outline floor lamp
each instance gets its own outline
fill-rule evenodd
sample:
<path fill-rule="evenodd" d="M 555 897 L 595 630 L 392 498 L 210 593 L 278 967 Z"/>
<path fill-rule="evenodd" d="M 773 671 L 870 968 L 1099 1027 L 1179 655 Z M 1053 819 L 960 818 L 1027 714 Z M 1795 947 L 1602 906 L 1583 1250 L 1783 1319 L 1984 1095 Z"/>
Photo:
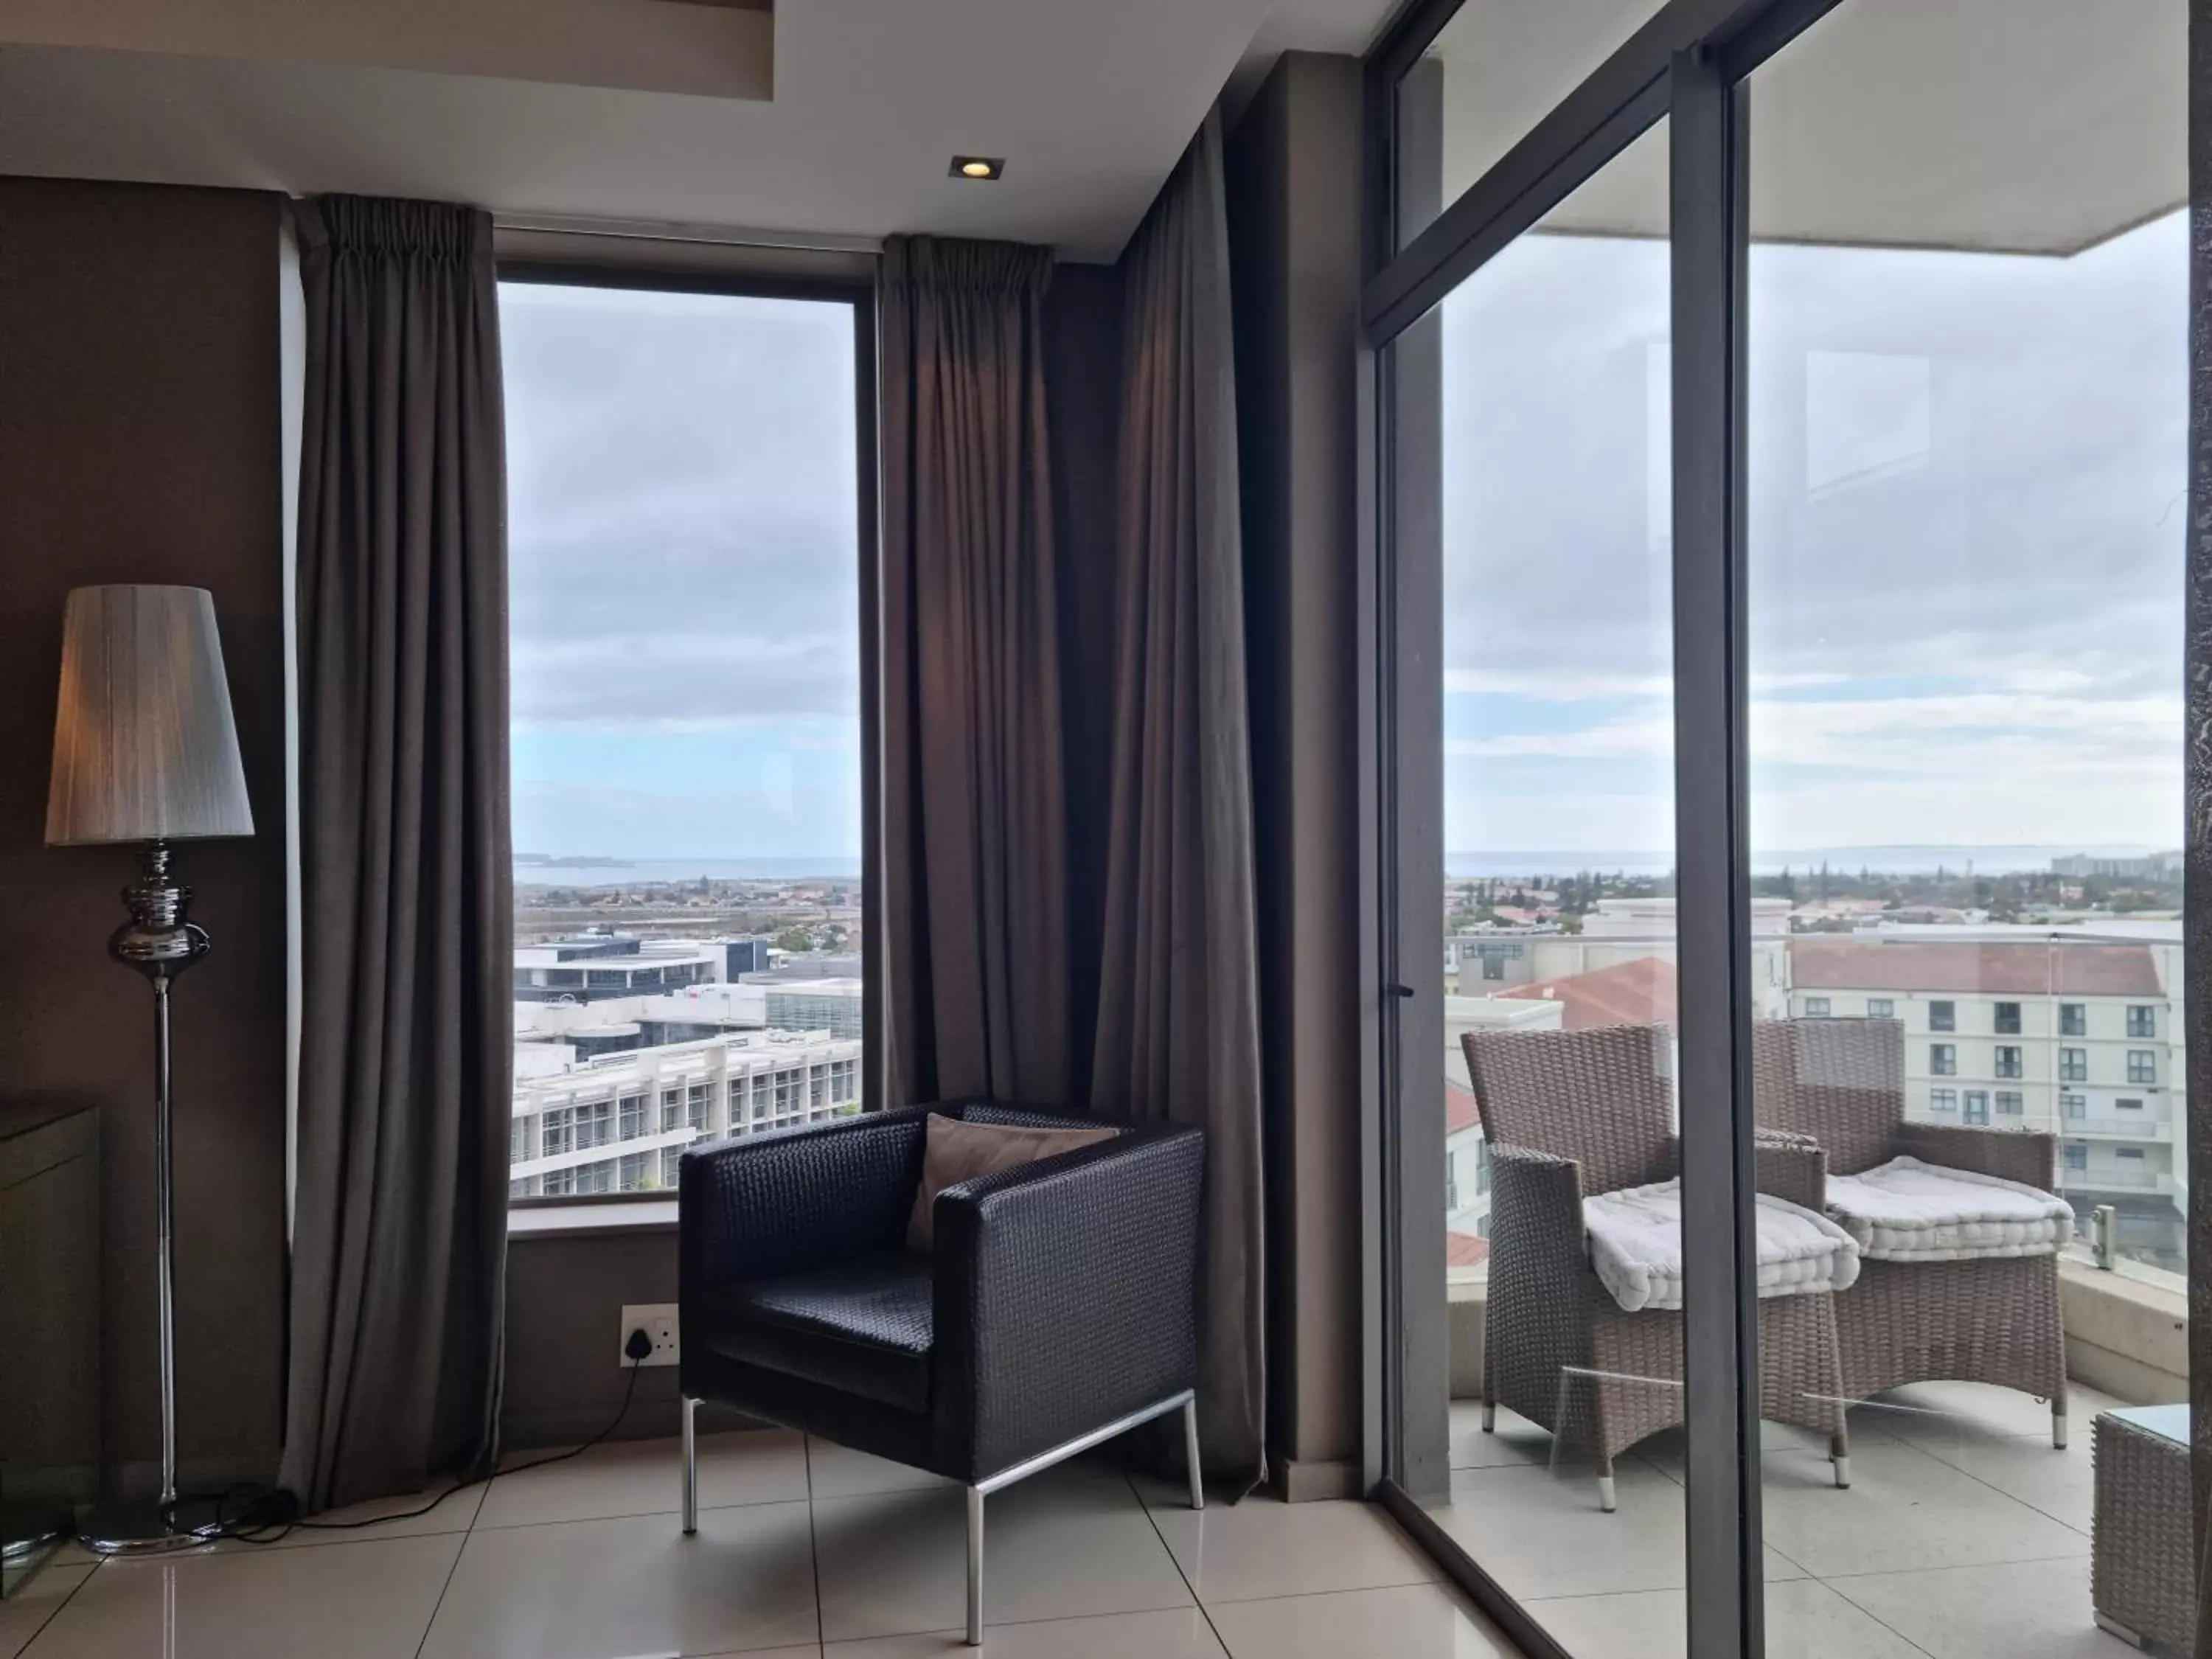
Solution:
<path fill-rule="evenodd" d="M 162 1452 L 160 1500 L 94 1505 L 78 1522 L 81 1541 L 102 1554 L 150 1553 L 190 1546 L 210 1535 L 214 1516 L 187 1514 L 178 1496 L 173 1341 L 170 990 L 173 980 L 208 951 L 208 934 L 185 915 L 191 895 L 173 872 L 173 842 L 252 834 L 251 816 L 210 594 L 203 589 L 161 586 L 108 586 L 75 589 L 66 599 L 61 678 L 46 839 L 49 845 L 139 844 L 139 876 L 121 895 L 130 917 L 108 939 L 109 954 L 146 975 L 154 993 L 157 1286 Z"/>

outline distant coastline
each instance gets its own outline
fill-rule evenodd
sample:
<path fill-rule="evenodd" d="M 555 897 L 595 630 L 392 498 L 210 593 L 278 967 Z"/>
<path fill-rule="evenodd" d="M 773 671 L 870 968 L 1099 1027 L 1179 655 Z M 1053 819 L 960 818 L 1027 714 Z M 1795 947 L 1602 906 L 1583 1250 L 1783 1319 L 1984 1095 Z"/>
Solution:
<path fill-rule="evenodd" d="M 2141 857 L 2159 850 L 2148 845 L 2076 844 L 1980 846 L 1956 844 L 1894 844 L 1754 851 L 1751 867 L 1755 875 L 1816 870 L 1824 863 L 1837 870 L 1855 872 L 1862 869 L 1892 874 L 1925 874 L 1940 869 L 1999 874 L 2047 871 L 2054 859 L 2081 854 L 2100 857 Z M 1589 851 L 1454 851 L 1445 854 L 1445 874 L 1450 879 L 1597 872 L 1662 877 L 1674 867 L 1673 854 L 1664 851 L 1607 849 Z"/>
<path fill-rule="evenodd" d="M 623 886 L 711 880 L 816 880 L 858 881 L 862 874 L 858 857 L 840 858 L 834 855 L 742 858 L 640 859 L 629 860 L 599 855 L 583 858 L 516 854 L 514 879 L 520 885 L 562 886 Z"/>

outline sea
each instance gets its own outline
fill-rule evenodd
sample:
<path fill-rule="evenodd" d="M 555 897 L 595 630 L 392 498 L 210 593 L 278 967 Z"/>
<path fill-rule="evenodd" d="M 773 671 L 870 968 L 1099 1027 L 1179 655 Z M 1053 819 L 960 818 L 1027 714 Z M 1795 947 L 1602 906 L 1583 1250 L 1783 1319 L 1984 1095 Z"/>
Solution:
<path fill-rule="evenodd" d="M 1982 874 L 2007 874 L 2048 870 L 2053 859 L 2078 854 L 2107 857 L 2143 856 L 2155 849 L 2147 846 L 1898 844 L 1787 849 L 1753 854 L 1753 873 L 1816 871 L 1824 862 L 1837 871 L 1855 873 L 1863 868 L 1890 874 L 1923 874 L 1938 870 Z M 860 879 L 860 859 L 820 856 L 744 858 L 647 858 L 613 862 L 515 864 L 514 878 L 519 885 L 617 886 L 711 878 L 730 880 Z M 1567 875 L 1585 872 L 1631 876 L 1662 876 L 1674 866 L 1672 854 L 1647 849 L 1539 850 L 1448 852 L 1445 873 L 1449 879 Z"/>
<path fill-rule="evenodd" d="M 2156 849 L 2148 846 L 1894 844 L 1754 851 L 1751 866 L 1754 874 L 1815 871 L 1825 863 L 1835 871 L 1855 873 L 1863 869 L 1889 874 L 1925 874 L 1938 871 L 1995 875 L 2048 871 L 2053 859 L 2075 855 L 2118 858 L 2146 856 Z M 1447 878 L 1455 879 L 1595 873 L 1662 877 L 1674 866 L 1671 852 L 1616 850 L 1449 852 L 1445 860 Z"/>
<path fill-rule="evenodd" d="M 812 878 L 856 881 L 862 876 L 860 859 L 824 856 L 799 857 L 648 859 L 578 864 L 516 862 L 514 878 L 518 885 L 618 886 L 709 879 L 729 880 L 799 880 Z"/>

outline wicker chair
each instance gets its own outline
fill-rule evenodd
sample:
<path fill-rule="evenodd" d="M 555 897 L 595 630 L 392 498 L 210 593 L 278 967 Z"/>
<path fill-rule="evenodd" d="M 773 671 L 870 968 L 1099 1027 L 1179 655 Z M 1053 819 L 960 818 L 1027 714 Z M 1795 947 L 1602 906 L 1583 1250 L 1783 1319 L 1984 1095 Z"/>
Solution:
<path fill-rule="evenodd" d="M 1863 1259 L 1858 1282 L 1836 1300 L 1845 1394 L 1856 1402 L 1904 1382 L 1964 1379 L 2008 1387 L 2051 1401 L 2053 1445 L 2067 1446 L 2067 1382 L 2056 1256 L 2044 1255 L 1921 1262 Z M 1854 1175 L 1905 1153 L 1930 1164 L 1990 1176 L 2055 1192 L 2056 1137 L 2029 1131 L 1908 1122 L 1904 1116 L 1902 1026 L 1895 1020 L 1822 1018 L 1760 1022 L 1753 1026 L 1754 1115 L 1760 1129 L 1788 1132 L 1816 1140 L 1834 1174 Z"/>
<path fill-rule="evenodd" d="M 1564 1445 L 1588 1445 L 1597 1468 L 1601 1509 L 1615 1509 L 1614 1459 L 1644 1437 L 1683 1422 L 1683 1319 L 1679 1310 L 1624 1310 L 1598 1279 L 1584 1249 L 1583 1198 L 1665 1180 L 1679 1174 L 1679 1147 L 1674 1128 L 1669 1033 L 1661 1026 L 1628 1025 L 1581 1031 L 1473 1031 L 1462 1041 L 1492 1155 L 1492 1228 L 1483 1367 L 1483 1428 L 1492 1431 L 1499 1403 L 1545 1427 Z M 1759 1304 L 1761 1414 L 1829 1435 L 1837 1486 L 1849 1486 L 1847 1429 L 1841 1390 L 1835 1295 L 1823 1292 L 1763 1298 Z M 1759 1190 L 1818 1209 L 1826 1176 L 1821 1152 L 1809 1141 L 1764 1137 L 1757 1152 Z"/>

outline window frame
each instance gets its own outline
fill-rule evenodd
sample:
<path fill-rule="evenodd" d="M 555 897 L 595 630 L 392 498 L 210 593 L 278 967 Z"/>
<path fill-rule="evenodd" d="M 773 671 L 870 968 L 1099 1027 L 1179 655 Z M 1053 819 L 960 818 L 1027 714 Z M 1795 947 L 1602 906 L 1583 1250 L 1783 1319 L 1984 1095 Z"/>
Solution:
<path fill-rule="evenodd" d="M 2058 1035 L 2062 1036 L 2087 1036 L 2087 1004 L 2076 1001 L 2058 1003 L 2059 1027 Z"/>
<path fill-rule="evenodd" d="M 1440 1219 L 1415 1215 L 1415 1195 L 1431 1193 L 1442 1125 L 1442 973 L 1425 854 L 1441 845 L 1441 793 L 1423 788 L 1435 665 L 1417 622 L 1437 609 L 1438 582 L 1401 553 L 1397 365 L 1388 348 L 1454 289 L 1607 165 L 1662 114 L 1670 118 L 1675 726 L 1698 741 L 1676 744 L 1680 1102 L 1685 1187 L 1686 1505 L 1688 1648 L 1704 1659 L 1745 1659 L 1765 1652 L 1754 1285 L 1747 1283 L 1753 1210 L 1749 1089 L 1747 716 L 1743 435 L 1749 75 L 1835 6 L 1838 0 L 1673 0 L 1401 248 L 1396 239 L 1400 84 L 1460 0 L 1410 0 L 1366 63 L 1364 333 L 1356 357 L 1360 490 L 1357 583 L 1359 663 L 1363 1187 L 1366 1240 L 1364 1485 L 1513 1643 L 1539 1659 L 1560 1659 L 1563 1646 L 1429 1516 L 1419 1501 L 1449 1454 L 1423 1389 L 1443 1368 L 1442 1323 L 1427 1294 L 1441 1272 Z M 2212 652 L 2212 619 L 2191 597 L 2192 648 Z M 2199 678 L 2192 717 L 2212 718 L 2212 684 Z M 2212 817 L 2191 812 L 2191 854 Z M 1433 445 L 1432 421 L 1410 435 Z M 2192 532 L 2191 574 L 2203 559 Z"/>
<path fill-rule="evenodd" d="M 1999 1036 L 2022 1036 L 2022 1004 L 2016 1000 L 1998 1000 L 1992 1004 L 1993 1033 Z"/>
<path fill-rule="evenodd" d="M 874 256 L 813 256 L 809 250 L 696 240 L 644 233 L 509 234 L 502 228 L 495 241 L 496 281 L 843 304 L 851 312 L 854 343 L 854 480 L 860 761 L 862 1052 L 860 1057 L 861 1110 L 877 1109 L 884 1103 L 881 905 L 883 901 L 880 478 L 877 340 L 878 264 Z M 669 1155 L 681 1148 L 664 1147 L 658 1188 L 543 1195 L 508 1198 L 508 1210 L 665 1203 L 675 1192 Z M 665 1121 L 665 1078 L 647 1087 L 648 1135 L 673 1133 L 689 1121 L 680 1093 L 674 1122 Z M 520 242 L 527 251 L 508 252 L 501 242 Z M 727 1129 L 740 1132 L 734 1113 Z"/>
<path fill-rule="evenodd" d="M 1930 1000 L 1929 1006 L 1929 1030 L 1932 1032 L 1956 1033 L 1957 1026 L 1957 1004 L 1954 999 Z"/>
<path fill-rule="evenodd" d="M 2059 1081 L 2063 1083 L 2087 1083 L 2088 1079 L 2088 1051 L 2086 1047 L 2061 1047 L 2058 1052 Z"/>
<path fill-rule="evenodd" d="M 2158 1084 L 2157 1055 L 2155 1049 L 2131 1048 L 2126 1051 L 2126 1082 L 2130 1086 L 2155 1087 Z"/>

